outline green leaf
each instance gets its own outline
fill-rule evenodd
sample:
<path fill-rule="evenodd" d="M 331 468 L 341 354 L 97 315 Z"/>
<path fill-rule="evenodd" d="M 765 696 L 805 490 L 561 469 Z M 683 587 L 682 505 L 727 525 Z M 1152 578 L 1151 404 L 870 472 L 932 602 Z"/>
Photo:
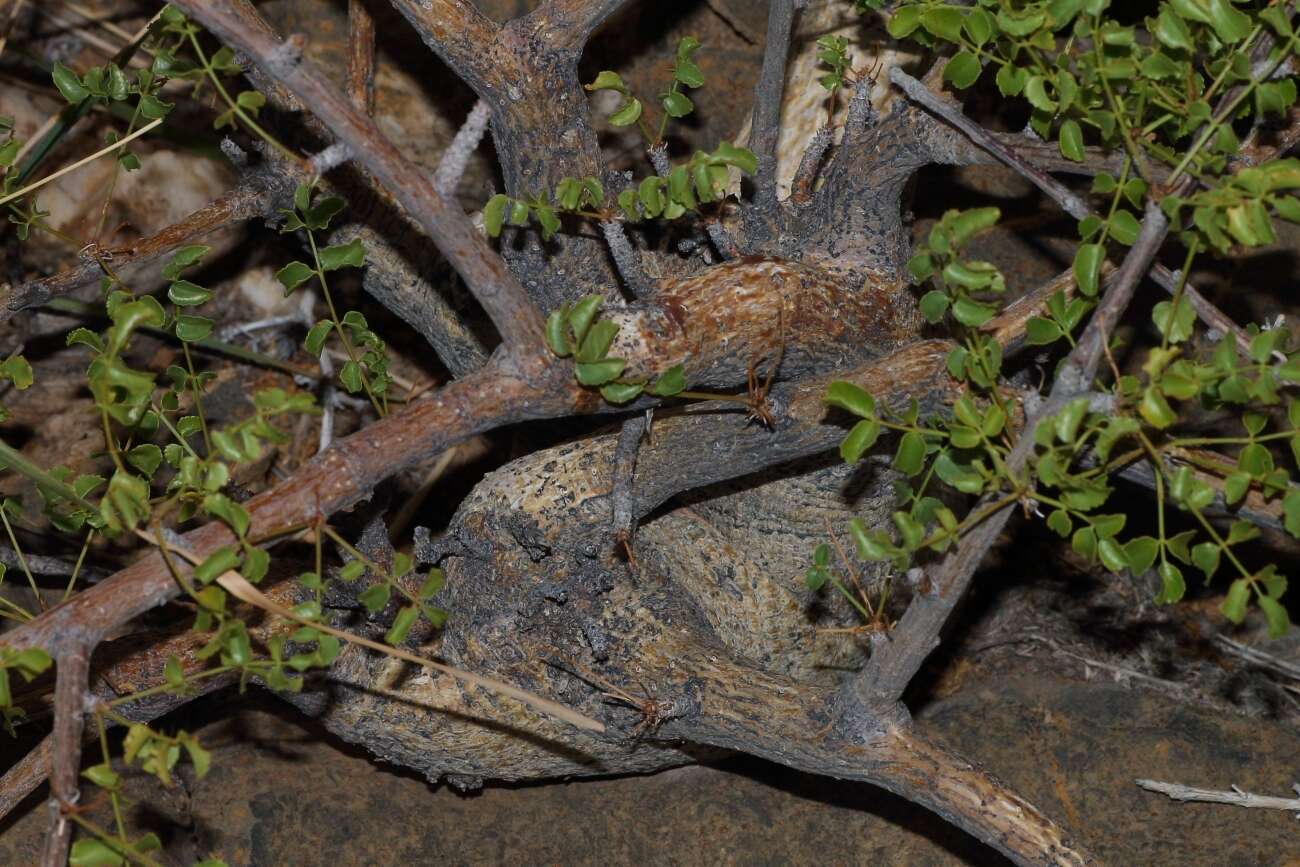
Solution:
<path fill-rule="evenodd" d="M 644 389 L 646 383 L 627 383 L 613 382 L 601 386 L 601 396 L 608 402 L 614 404 L 624 404 L 636 398 Z"/>
<path fill-rule="evenodd" d="M 326 272 L 337 270 L 344 267 L 360 267 L 364 264 L 365 252 L 364 246 L 359 238 L 346 244 L 329 246 L 319 250 L 319 261 L 322 270 Z"/>
<path fill-rule="evenodd" d="M 887 24 L 889 35 L 895 39 L 902 39 L 910 35 L 921 26 L 921 20 L 922 6 L 901 6 L 889 18 Z"/>
<path fill-rule="evenodd" d="M 881 428 L 880 424 L 875 418 L 858 421 L 840 445 L 840 453 L 842 458 L 846 463 L 853 464 L 857 463 L 865 452 L 873 446 L 878 438 Z"/>
<path fill-rule="evenodd" d="M 316 275 L 315 269 L 300 261 L 294 261 L 289 263 L 276 272 L 275 277 L 285 288 L 286 297 L 292 293 L 296 288 Z"/>
<path fill-rule="evenodd" d="M 369 613 L 373 614 L 382 610 L 387 604 L 391 595 L 391 587 L 385 583 L 378 583 L 372 585 L 359 595 L 357 600 L 363 604 Z"/>
<path fill-rule="evenodd" d="M 417 597 L 421 600 L 426 601 L 431 598 L 439 592 L 445 584 L 445 575 L 442 569 L 433 567 L 417 593 Z"/>
<path fill-rule="evenodd" d="M 960 41 L 963 19 L 962 11 L 954 7 L 944 6 L 926 8 L 920 15 L 921 25 L 931 34 L 947 41 L 956 43 Z"/>
<path fill-rule="evenodd" d="M 174 655 L 169 655 L 165 664 L 164 671 L 164 678 L 167 684 L 173 689 L 181 689 L 184 685 L 184 673 L 179 658 Z"/>
<path fill-rule="evenodd" d="M 326 341 L 334 325 L 333 320 L 320 320 L 309 331 L 304 341 L 304 347 L 309 354 L 316 357 L 321 355 Z"/>
<path fill-rule="evenodd" d="M 942 481 L 963 493 L 970 494 L 978 494 L 983 491 L 985 484 L 983 477 L 976 472 L 955 462 L 948 451 L 944 450 L 939 452 L 934 465 L 936 473 Z"/>
<path fill-rule="evenodd" d="M 1244 620 L 1250 593 L 1250 584 L 1246 579 L 1241 578 L 1234 580 L 1220 607 L 1220 611 L 1226 619 L 1235 624 L 1239 624 Z"/>
<path fill-rule="evenodd" d="M 385 635 L 384 641 L 393 646 L 400 645 L 406 638 L 413 625 L 418 621 L 419 609 L 416 605 L 409 605 L 402 608 L 395 617 L 392 625 Z"/>
<path fill-rule="evenodd" d="M 1192 562 L 1202 571 L 1207 579 L 1212 578 L 1218 568 L 1220 561 L 1221 550 L 1217 544 L 1212 542 L 1203 542 L 1193 547 L 1191 553 Z"/>
<path fill-rule="evenodd" d="M 566 329 L 568 310 L 567 305 L 549 314 L 545 326 L 545 335 L 548 348 L 558 357 L 567 357 L 572 354 L 573 348 L 569 342 Z"/>
<path fill-rule="evenodd" d="M 1081 127 L 1076 120 L 1067 120 L 1061 126 L 1059 133 L 1059 145 L 1062 155 L 1071 160 L 1080 162 L 1084 159 L 1085 153 Z"/>
<path fill-rule="evenodd" d="M 1111 238 L 1126 246 L 1131 246 L 1135 241 L 1140 231 L 1140 225 L 1136 217 L 1129 211 L 1121 209 L 1115 212 L 1109 222 Z"/>
<path fill-rule="evenodd" d="M 29 362 L 22 355 L 14 355 L 0 363 L 0 377 L 9 379 L 17 390 L 25 390 L 33 384 L 34 380 L 33 370 Z"/>
<path fill-rule="evenodd" d="M 643 108 L 641 101 L 635 98 L 628 98 L 608 119 L 611 125 L 621 127 L 633 124 L 640 118 Z"/>
<path fill-rule="evenodd" d="M 156 445 L 148 443 L 133 447 L 127 454 L 128 463 L 145 474 L 150 479 L 162 462 L 162 450 Z"/>
<path fill-rule="evenodd" d="M 1027 70 L 1009 63 L 1001 66 L 994 80 L 1001 94 L 1005 97 L 1019 96 L 1023 91 L 1028 79 Z"/>
<path fill-rule="evenodd" d="M 582 363 L 600 361 L 606 356 L 619 330 L 618 324 L 610 320 L 602 319 L 590 327 L 578 350 L 575 355 L 575 360 Z"/>
<path fill-rule="evenodd" d="M 603 301 L 602 297 L 598 295 L 589 295 L 580 300 L 569 315 L 569 324 L 573 332 L 575 341 L 581 344 Z"/>
<path fill-rule="evenodd" d="M 1251 18 L 1232 6 L 1229 0 L 1171 0 L 1170 5 L 1176 13 L 1186 19 L 1209 24 L 1224 43 L 1232 44 L 1246 38 L 1251 32 Z"/>
<path fill-rule="evenodd" d="M 1152 319 L 1160 334 L 1171 343 L 1182 343 L 1191 337 L 1196 319 L 1196 313 L 1189 300 L 1184 296 L 1178 296 L 1176 307 L 1173 301 L 1161 301 L 1153 308 Z"/>
<path fill-rule="evenodd" d="M 608 70 L 604 70 L 599 72 L 595 80 L 590 84 L 583 86 L 587 91 L 614 90 L 625 94 L 628 92 L 626 86 L 621 77 L 618 73 Z"/>
<path fill-rule="evenodd" d="M 341 368 L 338 375 L 340 381 L 348 392 L 355 394 L 364 389 L 364 371 L 358 362 L 349 360 Z"/>
<path fill-rule="evenodd" d="M 1031 317 L 1026 324 L 1025 338 L 1028 346 L 1052 344 L 1063 336 L 1063 330 L 1053 321 L 1039 317 Z"/>
<path fill-rule="evenodd" d="M 194 569 L 194 577 L 204 584 L 208 584 L 226 572 L 235 569 L 239 563 L 239 556 L 232 547 L 225 546 L 212 553 Z"/>
<path fill-rule="evenodd" d="M 502 194 L 496 194 L 490 198 L 484 207 L 482 212 L 486 231 L 490 237 L 499 237 L 504 223 L 506 206 L 510 201 L 509 197 Z"/>
<path fill-rule="evenodd" d="M 651 394 L 662 397 L 674 396 L 684 390 L 686 384 L 683 364 L 677 364 L 661 374 L 648 390 Z"/>
<path fill-rule="evenodd" d="M 1150 386 L 1145 390 L 1143 398 L 1139 406 L 1139 412 L 1146 421 L 1154 427 L 1163 430 L 1177 421 L 1177 415 L 1169 405 L 1165 398 L 1156 386 Z"/>
<path fill-rule="evenodd" d="M 1257 596 L 1257 603 L 1268 624 L 1268 634 L 1270 638 L 1275 639 L 1283 637 L 1289 631 L 1290 623 L 1287 609 L 1274 599 L 1264 596 Z"/>
<path fill-rule="evenodd" d="M 923 295 L 919 303 L 919 309 L 926 321 L 932 324 L 937 324 L 942 320 L 950 304 L 950 300 L 947 294 L 938 290 L 933 290 Z"/>
<path fill-rule="evenodd" d="M 974 328 L 983 325 L 996 314 L 997 310 L 995 306 L 978 302 L 966 297 L 960 297 L 952 305 L 953 316 L 962 324 Z"/>
<path fill-rule="evenodd" d="M 616 379 L 622 374 L 627 362 L 623 359 L 605 359 L 600 361 L 587 363 L 579 363 L 575 365 L 575 376 L 583 386 L 601 386 Z"/>
<path fill-rule="evenodd" d="M 1191 53 L 1194 49 L 1193 37 L 1190 29 L 1182 18 L 1167 4 L 1161 7 L 1153 33 L 1159 41 L 1169 47 Z"/>
<path fill-rule="evenodd" d="M 68 67 L 56 61 L 53 67 L 52 76 L 53 82 L 68 103 L 75 105 L 90 96 L 90 91 L 82 85 L 80 78 Z"/>
<path fill-rule="evenodd" d="M 261 107 L 265 105 L 266 99 L 260 92 L 254 91 L 242 91 L 237 95 L 236 100 L 237 105 L 242 109 L 253 116 L 256 117 Z"/>
<path fill-rule="evenodd" d="M 358 579 L 367 570 L 364 562 L 360 560 L 350 560 L 340 568 L 339 575 L 340 580 L 350 583 Z"/>
<path fill-rule="evenodd" d="M 126 863 L 124 858 L 103 842 L 94 838 L 76 840 L 71 847 L 68 858 L 69 867 L 117 867 Z"/>
<path fill-rule="evenodd" d="M 864 390 L 855 384 L 845 381 L 834 381 L 828 386 L 823 402 L 829 405 L 838 407 L 862 418 L 871 419 L 876 418 L 876 406 L 874 398 Z"/>
<path fill-rule="evenodd" d="M 1124 546 L 1124 557 L 1132 574 L 1137 576 L 1146 572 L 1153 564 L 1160 548 L 1158 540 L 1150 536 L 1143 536 L 1129 540 Z"/>
<path fill-rule="evenodd" d="M 824 568 L 813 566 L 806 571 L 804 579 L 805 585 L 809 590 L 816 591 L 820 589 L 826 584 L 829 579 L 829 574 Z"/>
<path fill-rule="evenodd" d="M 168 291 L 168 297 L 175 304 L 183 307 L 200 305 L 207 302 L 213 296 L 211 291 L 186 280 L 179 280 L 172 283 Z"/>
<path fill-rule="evenodd" d="M 953 56 L 943 70 L 943 79 L 959 90 L 968 88 L 975 83 L 982 71 L 982 67 L 977 56 L 969 51 L 963 50 Z"/>
<path fill-rule="evenodd" d="M 694 110 L 694 104 L 686 95 L 680 92 L 669 92 L 663 96 L 661 104 L 668 115 L 675 118 L 680 118 L 688 115 Z"/>
<path fill-rule="evenodd" d="M 897 470 L 909 476 L 917 475 L 923 468 L 926 449 L 926 444 L 923 436 L 915 431 L 906 431 L 901 438 L 892 465 Z"/>
<path fill-rule="evenodd" d="M 168 103 L 151 94 L 145 94 L 140 97 L 138 105 L 140 114 L 146 119 L 153 120 L 164 118 L 174 107 L 172 103 Z"/>
<path fill-rule="evenodd" d="M 203 317 L 183 314 L 176 317 L 175 332 L 177 338 L 186 343 L 192 343 L 202 341 L 209 336 L 213 328 L 213 320 Z"/>
<path fill-rule="evenodd" d="M 1162 582 L 1162 589 L 1155 599 L 1158 604 L 1171 604 L 1181 600 L 1185 592 L 1185 582 L 1181 571 L 1176 565 L 1164 561 L 1157 570 Z"/>
<path fill-rule="evenodd" d="M 163 277 L 168 280 L 177 280 L 182 271 L 197 264 L 212 248 L 206 245 L 188 245 L 177 250 L 162 270 Z"/>
<path fill-rule="evenodd" d="M 94 785 L 108 789 L 116 789 L 120 782 L 120 776 L 106 763 L 90 766 L 81 774 Z"/>
<path fill-rule="evenodd" d="M 1293 537 L 1300 538 L 1300 490 L 1293 489 L 1283 498 L 1284 525 L 1286 529 Z"/>

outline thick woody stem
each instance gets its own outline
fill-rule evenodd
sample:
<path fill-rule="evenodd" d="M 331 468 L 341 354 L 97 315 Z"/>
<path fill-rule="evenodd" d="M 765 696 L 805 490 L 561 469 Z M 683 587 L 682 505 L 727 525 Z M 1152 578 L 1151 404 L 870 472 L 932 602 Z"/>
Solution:
<path fill-rule="evenodd" d="M 428 46 L 450 67 L 477 90 L 486 80 L 493 53 L 490 47 L 494 45 L 501 28 L 481 13 L 471 0 L 391 0 L 392 5 L 408 20 Z"/>
<path fill-rule="evenodd" d="M 777 149 L 780 133 L 780 122 L 792 29 L 796 11 L 796 0 L 771 0 L 762 68 L 756 87 L 750 138 L 753 151 L 758 158 L 758 168 L 755 180 L 754 207 L 757 212 L 753 221 L 756 225 L 748 227 L 752 237 L 772 238 L 776 230 L 777 172 Z"/>
<path fill-rule="evenodd" d="M 349 0 L 348 9 L 349 34 L 348 41 L 348 92 L 356 109 L 372 115 L 374 107 L 374 77 L 376 44 L 374 19 L 365 5 L 365 0 Z"/>
<path fill-rule="evenodd" d="M 65 811 L 75 806 L 79 796 L 78 774 L 79 776 L 85 704 L 87 693 L 91 644 L 75 640 L 66 644 L 57 656 L 57 670 L 55 692 L 55 712 L 51 762 L 49 811 L 50 823 L 41 862 L 44 867 L 65 867 L 74 825 L 65 817 Z"/>
<path fill-rule="evenodd" d="M 546 32 L 548 42 L 555 47 L 579 50 L 586 44 L 592 33 L 614 14 L 636 0 L 552 0 L 528 16 L 536 21 L 535 29 Z"/>
<path fill-rule="evenodd" d="M 839 727 L 825 715 L 834 698 L 825 691 L 740 667 L 719 654 L 707 654 L 691 647 L 661 649 L 660 656 L 675 654 L 671 664 L 681 672 L 667 675 L 673 682 L 689 676 L 701 697 L 698 712 L 666 723 L 660 734 L 748 753 L 799 770 L 840 779 L 864 781 L 879 786 L 929 810 L 1009 857 L 1015 864 L 1054 867 L 1094 864 L 1092 856 L 1049 818 L 982 769 L 932 741 L 910 726 L 861 714 L 847 727 Z"/>
<path fill-rule="evenodd" d="M 179 0 L 178 5 L 225 42 L 250 56 L 267 74 L 286 87 L 324 123 L 380 183 L 388 189 L 441 250 L 490 317 L 515 359 L 543 358 L 542 332 L 543 317 L 524 289 L 461 210 L 446 201 L 434 187 L 428 175 L 404 157 L 370 119 L 351 106 L 314 65 L 302 57 L 300 47 L 245 27 L 232 11 L 229 0 Z"/>

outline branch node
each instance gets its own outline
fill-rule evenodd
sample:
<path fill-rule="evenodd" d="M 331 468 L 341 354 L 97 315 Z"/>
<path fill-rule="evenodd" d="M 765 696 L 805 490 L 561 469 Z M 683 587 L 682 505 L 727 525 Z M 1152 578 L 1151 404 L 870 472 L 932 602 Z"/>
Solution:
<path fill-rule="evenodd" d="M 301 61 L 307 42 L 306 35 L 299 33 L 293 33 L 267 53 L 263 64 L 269 73 L 277 78 L 281 78 L 290 75 Z"/>

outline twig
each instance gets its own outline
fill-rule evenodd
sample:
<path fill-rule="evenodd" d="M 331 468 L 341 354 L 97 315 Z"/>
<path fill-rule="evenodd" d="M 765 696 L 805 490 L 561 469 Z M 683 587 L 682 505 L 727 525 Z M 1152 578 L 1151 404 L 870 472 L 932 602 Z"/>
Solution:
<path fill-rule="evenodd" d="M 22 8 L 25 0 L 10 0 L 3 25 L 0 25 L 0 54 L 2 54 L 6 46 L 11 28 L 17 19 L 18 15 Z"/>
<path fill-rule="evenodd" d="M 1213 639 L 1216 644 L 1226 651 L 1243 659 L 1255 666 L 1296 681 L 1300 681 L 1300 665 L 1288 661 L 1250 646 L 1235 641 L 1222 634 L 1215 634 Z"/>
<path fill-rule="evenodd" d="M 1245 808 L 1272 809 L 1296 811 L 1295 818 L 1300 819 L 1300 797 L 1292 798 L 1259 795 L 1244 791 L 1233 784 L 1230 791 L 1215 790 L 1199 788 L 1148 779 L 1136 779 L 1135 783 L 1145 790 L 1165 795 L 1174 800 L 1182 802 L 1201 802 L 1225 804 Z M 1295 784 L 1293 788 L 1300 796 L 1300 784 Z"/>
<path fill-rule="evenodd" d="M 67 644 L 57 656 L 57 675 L 55 691 L 55 716 L 51 762 L 49 812 L 50 827 L 46 839 L 41 864 L 45 867 L 64 867 L 72 835 L 72 825 L 65 816 L 65 811 L 74 807 L 79 797 L 78 777 L 80 766 L 85 699 L 87 695 L 91 644 L 85 641 L 74 641 Z"/>
<path fill-rule="evenodd" d="M 805 149 L 792 181 L 790 201 L 797 203 L 804 203 L 810 199 L 826 153 L 833 140 L 833 128 L 826 125 L 819 127 Z"/>
<path fill-rule="evenodd" d="M 615 540 L 623 546 L 631 562 L 636 522 L 634 507 L 634 478 L 638 453 L 647 428 L 646 418 L 642 413 L 623 421 L 613 456 L 612 489 L 612 528 Z"/>
<path fill-rule="evenodd" d="M 654 292 L 655 285 L 644 269 L 639 251 L 633 246 L 627 236 L 622 222 L 614 220 L 603 220 L 599 225 L 621 277 L 634 298 L 641 299 L 648 297 Z"/>
<path fill-rule="evenodd" d="M 215 200 L 172 225 L 127 247 L 100 251 L 100 255 L 112 261 L 114 270 L 158 261 L 182 246 L 190 244 L 234 223 L 270 214 L 277 205 L 291 193 L 298 179 L 285 162 L 272 167 L 264 166 L 247 173 L 238 185 Z M 19 311 L 43 304 L 54 298 L 95 283 L 102 277 L 103 269 L 93 257 L 62 272 L 0 291 L 0 322 L 7 320 Z"/>
<path fill-rule="evenodd" d="M 13 192 L 0 197 L 0 206 L 26 195 L 63 176 L 105 155 L 121 148 L 138 138 L 150 132 L 163 122 L 163 118 L 157 118 L 134 132 L 117 140 L 93 153 Z"/>
<path fill-rule="evenodd" d="M 479 145 L 486 130 L 490 116 L 490 108 L 484 100 L 477 100 L 471 111 L 442 156 L 436 170 L 434 184 L 439 193 L 445 198 L 449 199 L 453 198 L 470 159 Z"/>

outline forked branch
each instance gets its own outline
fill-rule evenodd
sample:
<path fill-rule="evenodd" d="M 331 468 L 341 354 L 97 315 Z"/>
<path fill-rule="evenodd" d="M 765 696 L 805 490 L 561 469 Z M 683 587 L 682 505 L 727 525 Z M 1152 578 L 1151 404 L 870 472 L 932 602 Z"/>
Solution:
<path fill-rule="evenodd" d="M 396 198 L 445 255 L 489 316 L 516 360 L 541 357 L 543 317 L 522 286 L 458 206 L 446 201 L 437 191 L 427 173 L 406 159 L 369 118 L 358 110 L 331 84 L 326 76 L 289 43 L 242 25 L 242 19 L 233 12 L 230 0 L 179 0 L 178 5 L 229 45 L 245 53 L 271 77 L 282 84 L 312 110 L 364 166 Z M 436 5 L 453 7 L 468 15 L 462 3 L 449 2 Z"/>

